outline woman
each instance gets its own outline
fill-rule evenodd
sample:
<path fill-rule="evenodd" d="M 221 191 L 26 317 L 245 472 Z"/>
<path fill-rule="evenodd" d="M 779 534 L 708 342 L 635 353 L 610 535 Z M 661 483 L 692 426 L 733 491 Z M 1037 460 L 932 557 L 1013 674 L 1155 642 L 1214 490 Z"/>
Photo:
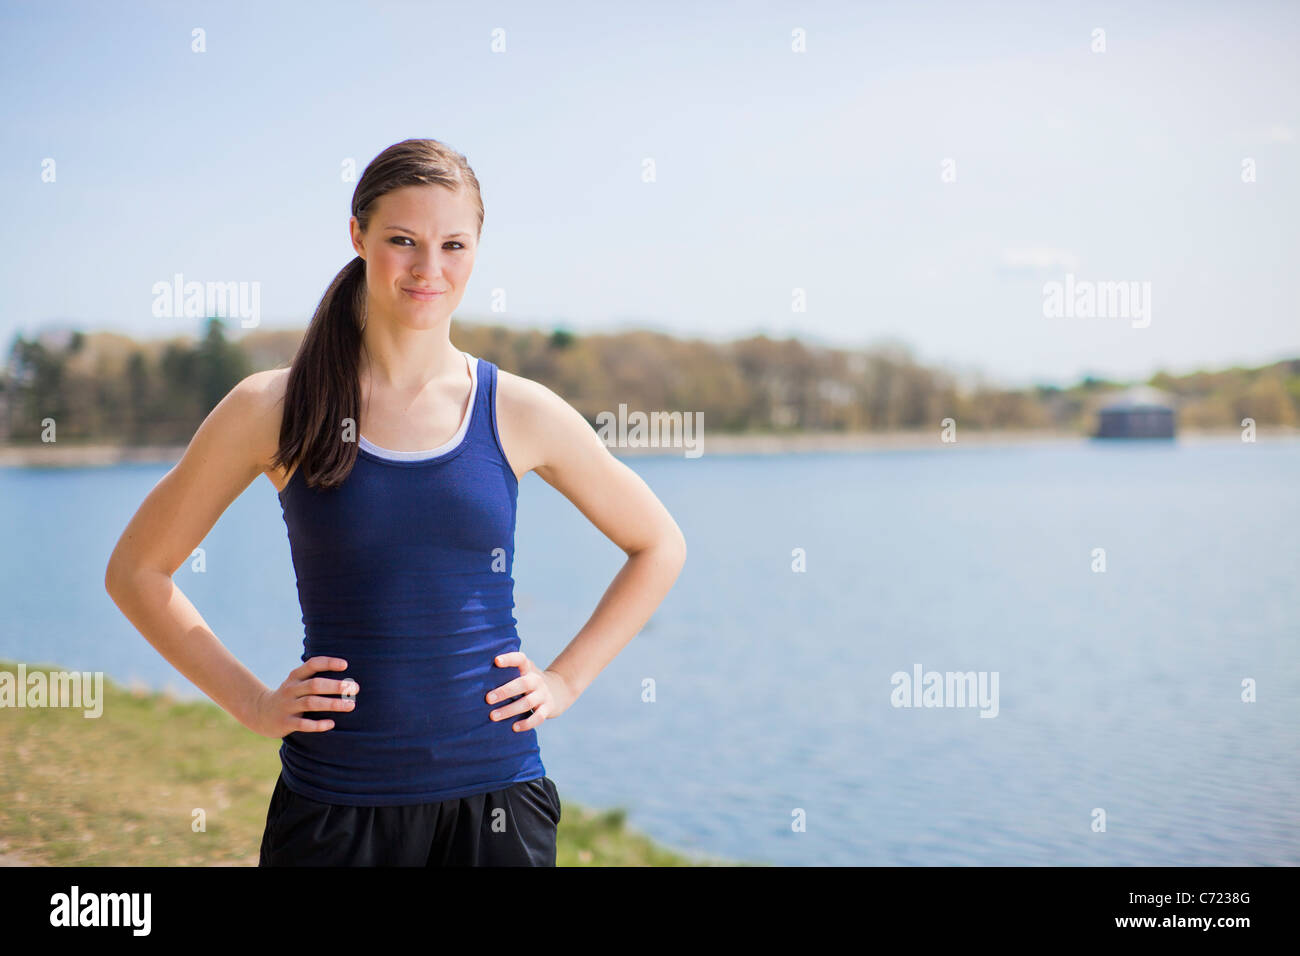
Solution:
<path fill-rule="evenodd" d="M 407 140 L 386 149 L 368 165 L 354 192 L 350 230 L 357 256 L 340 271 L 320 302 L 291 367 L 250 374 L 209 413 L 180 460 L 149 494 L 114 549 L 105 578 L 110 595 L 147 640 L 184 675 L 253 732 L 281 740 L 282 771 L 271 798 L 261 849 L 261 865 L 554 865 L 560 798 L 541 761 L 535 729 L 565 711 L 646 622 L 671 587 L 685 561 L 685 540 L 672 518 L 639 476 L 613 456 L 580 414 L 547 388 L 454 348 L 449 326 L 472 272 L 484 216 L 477 179 L 462 155 L 433 140 Z M 290 541 L 305 629 L 303 660 L 277 689 L 267 688 L 222 645 L 171 578 L 230 504 L 262 472 L 278 490 Z M 521 649 L 515 628 L 512 569 L 518 481 L 531 470 L 561 492 L 629 557 L 588 621 L 550 666 L 540 669 Z"/>

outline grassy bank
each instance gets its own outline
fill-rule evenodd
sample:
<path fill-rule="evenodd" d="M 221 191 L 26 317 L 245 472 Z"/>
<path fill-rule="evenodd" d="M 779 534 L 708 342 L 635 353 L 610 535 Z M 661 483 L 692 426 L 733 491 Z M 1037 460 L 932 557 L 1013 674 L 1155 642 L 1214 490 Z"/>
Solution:
<path fill-rule="evenodd" d="M 105 679 L 101 717 L 88 718 L 76 707 L 0 708 L 0 862 L 41 865 L 156 866 L 255 865 L 270 796 L 279 771 L 278 741 L 253 734 L 210 701 L 181 702 L 159 693 L 128 690 Z M 563 810 L 558 836 L 559 866 L 661 866 L 698 865 L 694 860 L 661 847 L 626 827 L 622 808 L 597 813 L 565 799 L 561 783 Z M 194 831 L 195 809 L 205 812 L 205 831 Z M 27 664 L 27 672 L 61 670 L 57 665 Z M 17 663 L 0 660 L 0 669 L 16 675 Z"/>

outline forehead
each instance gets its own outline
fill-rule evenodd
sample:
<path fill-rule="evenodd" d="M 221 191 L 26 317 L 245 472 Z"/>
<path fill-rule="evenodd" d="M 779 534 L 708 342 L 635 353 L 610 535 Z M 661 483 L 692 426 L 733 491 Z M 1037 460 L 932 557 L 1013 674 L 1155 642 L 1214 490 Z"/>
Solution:
<path fill-rule="evenodd" d="M 402 218 L 450 219 L 467 217 L 476 218 L 476 208 L 469 190 L 463 187 L 453 190 L 436 184 L 404 187 L 390 191 L 379 198 L 376 203 L 376 211 L 381 219 Z"/>

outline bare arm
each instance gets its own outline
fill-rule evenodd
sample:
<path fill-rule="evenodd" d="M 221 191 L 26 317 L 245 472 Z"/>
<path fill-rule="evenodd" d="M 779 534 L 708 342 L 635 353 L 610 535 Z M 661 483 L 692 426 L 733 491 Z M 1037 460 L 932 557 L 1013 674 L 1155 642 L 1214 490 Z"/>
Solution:
<path fill-rule="evenodd" d="M 275 371 L 256 373 L 243 380 L 212 410 L 197 431 L 179 462 L 155 485 L 128 524 L 113 551 L 106 570 L 105 588 L 118 607 L 155 649 L 208 696 L 248 728 L 267 736 L 281 736 L 291 730 L 307 730 L 326 722 L 292 718 L 300 724 L 288 725 L 271 714 L 265 702 L 272 692 L 222 644 L 172 578 L 225 510 L 269 464 L 278 440 L 283 377 Z M 312 701 L 333 701 L 314 710 L 340 709 L 333 698 L 303 698 Z"/>
<path fill-rule="evenodd" d="M 562 708 L 567 708 L 644 626 L 676 581 L 686 557 L 685 537 L 667 510 L 639 475 L 612 454 L 584 418 L 558 395 L 538 383 L 516 378 L 510 418 L 524 438 L 528 466 L 569 500 L 628 557 L 584 626 L 546 670 L 563 679 L 570 693 Z"/>

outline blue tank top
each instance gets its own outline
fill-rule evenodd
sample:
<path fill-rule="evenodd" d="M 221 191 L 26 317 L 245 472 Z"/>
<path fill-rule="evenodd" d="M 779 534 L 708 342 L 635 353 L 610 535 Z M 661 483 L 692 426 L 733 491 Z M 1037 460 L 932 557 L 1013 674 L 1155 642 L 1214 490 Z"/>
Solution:
<path fill-rule="evenodd" d="M 535 730 L 511 730 L 529 711 L 495 722 L 485 693 L 519 676 L 518 668 L 494 666 L 496 655 L 521 649 L 513 611 L 513 566 L 518 482 L 504 455 L 496 425 L 496 365 L 467 354 L 473 382 L 471 403 L 457 435 L 442 447 L 425 452 L 388 452 L 361 438 L 353 470 L 336 489 L 310 489 L 297 468 L 279 497 L 287 527 L 305 633 L 302 661 L 321 654 L 346 659 L 348 670 L 320 672 L 320 677 L 356 679 L 360 688 L 353 711 L 305 712 L 307 719 L 332 719 L 336 726 L 324 732 L 289 732 L 280 749 L 283 777 L 288 788 L 316 801 L 357 806 L 382 806 L 427 803 L 500 789 L 545 775 Z"/>

